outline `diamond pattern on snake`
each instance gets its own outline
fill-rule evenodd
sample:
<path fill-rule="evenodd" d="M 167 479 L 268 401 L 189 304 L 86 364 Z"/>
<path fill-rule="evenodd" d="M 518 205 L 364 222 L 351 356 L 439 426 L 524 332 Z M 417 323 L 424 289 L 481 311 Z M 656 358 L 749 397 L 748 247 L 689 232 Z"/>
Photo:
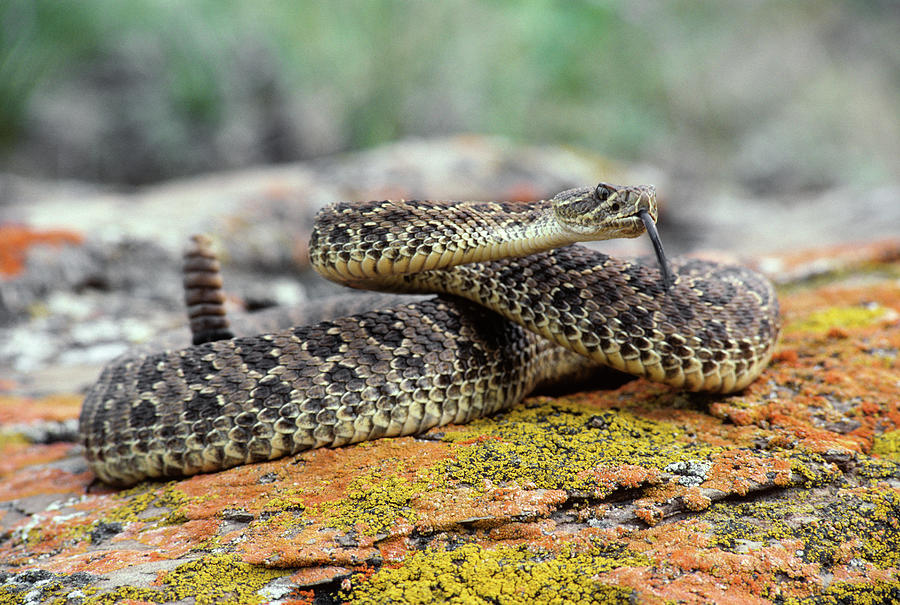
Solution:
<path fill-rule="evenodd" d="M 463 423 L 514 405 L 535 388 L 606 366 L 683 390 L 725 393 L 740 390 L 758 377 L 771 359 L 779 331 L 778 301 L 770 281 L 746 268 L 684 258 L 666 259 L 656 232 L 657 205 L 654 187 L 602 184 L 562 192 L 550 199 L 531 203 L 427 201 L 381 201 L 333 204 L 319 211 L 310 240 L 310 258 L 315 269 L 327 278 L 353 288 L 435 296 L 392 304 L 381 297 L 372 311 L 351 310 L 285 329 L 258 319 L 255 335 L 232 337 L 227 322 L 202 320 L 216 315 L 218 281 L 197 275 L 185 279 L 197 344 L 183 348 L 139 349 L 110 362 L 85 398 L 79 423 L 90 468 L 106 483 L 126 485 L 150 478 L 183 476 L 267 460 L 318 447 L 336 447 L 376 438 L 416 434 L 447 423 Z M 622 260 L 579 246 L 577 242 L 636 236 L 650 234 L 657 252 L 656 261 Z M 191 271 L 215 273 L 218 268 L 199 260 Z M 196 288 L 213 291 L 208 301 Z"/>

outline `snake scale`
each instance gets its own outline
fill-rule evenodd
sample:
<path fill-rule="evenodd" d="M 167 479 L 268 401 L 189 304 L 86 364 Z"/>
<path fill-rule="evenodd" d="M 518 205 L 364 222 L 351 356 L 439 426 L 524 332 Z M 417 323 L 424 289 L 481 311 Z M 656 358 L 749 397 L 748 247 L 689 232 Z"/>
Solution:
<path fill-rule="evenodd" d="M 126 485 L 150 478 L 190 475 L 283 456 L 316 447 L 333 447 L 381 437 L 415 434 L 446 423 L 462 423 L 513 405 L 536 387 L 604 365 L 686 390 L 724 393 L 739 390 L 755 379 L 770 360 L 779 331 L 779 306 L 771 283 L 749 269 L 690 259 L 672 259 L 672 284 L 654 263 L 616 259 L 578 245 L 574 242 L 638 236 L 648 227 L 655 236 L 656 199 L 653 187 L 603 184 L 562 192 L 551 199 L 530 204 L 491 202 L 387 201 L 333 204 L 319 211 L 310 241 L 311 264 L 325 277 L 353 287 L 386 291 L 438 293 L 436 297 L 251 336 L 215 340 L 184 348 L 130 353 L 110 363 L 85 398 L 79 423 L 87 459 L 95 474 L 106 483 Z"/>

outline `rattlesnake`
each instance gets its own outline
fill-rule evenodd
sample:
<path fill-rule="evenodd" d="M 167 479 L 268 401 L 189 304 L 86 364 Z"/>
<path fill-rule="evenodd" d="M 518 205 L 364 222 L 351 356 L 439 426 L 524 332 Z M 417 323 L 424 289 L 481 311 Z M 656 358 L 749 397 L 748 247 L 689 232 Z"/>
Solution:
<path fill-rule="evenodd" d="M 678 258 L 672 262 L 673 283 L 652 264 L 613 258 L 572 243 L 578 241 L 638 236 L 657 219 L 655 189 L 646 186 L 622 187 L 603 184 L 561 192 L 552 199 L 533 203 L 396 201 L 334 204 L 319 212 L 310 243 L 311 263 L 325 277 L 352 286 L 392 291 L 441 293 L 438 297 L 254 336 L 220 339 L 182 349 L 128 354 L 108 365 L 85 398 L 80 423 L 87 459 L 100 480 L 125 485 L 147 478 L 186 475 L 271 459 L 315 447 L 332 447 L 380 437 L 415 434 L 437 425 L 465 422 L 513 405 L 538 385 L 604 365 L 688 390 L 724 393 L 741 389 L 757 377 L 771 358 L 779 328 L 778 302 L 770 282 L 746 268 Z"/>

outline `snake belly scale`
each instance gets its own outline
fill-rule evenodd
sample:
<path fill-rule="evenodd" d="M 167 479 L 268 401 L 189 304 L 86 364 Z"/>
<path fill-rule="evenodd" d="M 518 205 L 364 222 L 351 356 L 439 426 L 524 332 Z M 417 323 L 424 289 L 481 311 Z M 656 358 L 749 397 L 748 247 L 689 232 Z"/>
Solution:
<path fill-rule="evenodd" d="M 513 405 L 538 386 L 603 365 L 689 390 L 725 393 L 740 389 L 756 379 L 771 358 L 779 330 L 778 302 L 770 282 L 748 269 L 696 260 L 673 260 L 674 284 L 667 288 L 654 264 L 613 258 L 572 243 L 580 241 L 639 236 L 644 230 L 641 212 L 656 218 L 655 190 L 645 186 L 601 185 L 570 190 L 531 205 L 485 202 L 387 201 L 332 205 L 319 212 L 310 243 L 312 265 L 325 277 L 353 287 L 396 292 L 432 292 L 438 297 L 257 335 L 213 341 L 181 349 L 127 354 L 108 365 L 85 398 L 80 425 L 89 465 L 101 480 L 122 486 L 148 478 L 191 475 L 274 458 L 317 447 L 333 447 L 386 436 L 415 434 L 443 424 L 465 422 Z"/>

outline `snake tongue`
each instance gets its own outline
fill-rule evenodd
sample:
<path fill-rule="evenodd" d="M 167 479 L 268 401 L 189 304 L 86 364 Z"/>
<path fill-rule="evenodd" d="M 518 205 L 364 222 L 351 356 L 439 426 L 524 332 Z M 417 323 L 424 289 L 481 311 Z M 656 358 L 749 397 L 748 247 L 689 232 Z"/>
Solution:
<path fill-rule="evenodd" d="M 667 290 L 674 284 L 673 276 L 667 259 L 655 224 L 648 211 L 640 210 L 639 215 L 652 242 L 662 276 L 664 285 Z"/>

